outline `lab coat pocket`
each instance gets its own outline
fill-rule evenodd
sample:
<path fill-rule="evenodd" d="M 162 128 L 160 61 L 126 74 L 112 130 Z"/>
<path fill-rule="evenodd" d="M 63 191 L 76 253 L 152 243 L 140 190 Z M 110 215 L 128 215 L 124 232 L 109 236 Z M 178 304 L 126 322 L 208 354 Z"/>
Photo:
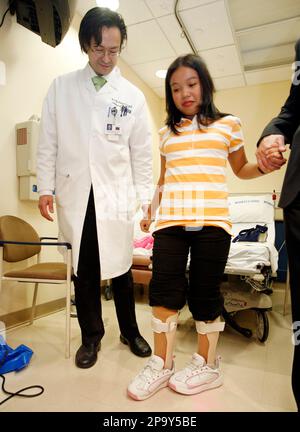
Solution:
<path fill-rule="evenodd" d="M 58 173 L 56 175 L 56 185 L 55 192 L 56 202 L 57 206 L 62 207 L 64 207 L 68 205 L 72 202 L 72 197 L 70 191 L 71 177 L 69 173 L 64 174 Z"/>

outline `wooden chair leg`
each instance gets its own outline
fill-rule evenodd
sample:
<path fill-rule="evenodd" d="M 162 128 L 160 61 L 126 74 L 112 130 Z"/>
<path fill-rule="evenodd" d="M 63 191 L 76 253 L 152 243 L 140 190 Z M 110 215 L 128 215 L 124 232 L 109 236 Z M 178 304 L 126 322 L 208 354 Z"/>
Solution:
<path fill-rule="evenodd" d="M 34 290 L 32 306 L 30 320 L 30 325 L 32 325 L 34 320 L 36 307 L 36 302 L 38 290 L 38 283 L 35 283 L 35 287 Z"/>

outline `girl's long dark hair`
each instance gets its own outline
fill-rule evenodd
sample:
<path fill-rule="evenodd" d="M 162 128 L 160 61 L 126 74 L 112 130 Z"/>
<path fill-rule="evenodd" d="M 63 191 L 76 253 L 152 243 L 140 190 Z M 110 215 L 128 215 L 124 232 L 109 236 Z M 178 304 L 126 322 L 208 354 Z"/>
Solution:
<path fill-rule="evenodd" d="M 177 58 L 169 67 L 167 73 L 165 81 L 166 101 L 166 108 L 167 114 L 166 125 L 177 135 L 179 132 L 176 127 L 180 121 L 183 115 L 183 113 L 177 109 L 174 103 L 170 83 L 172 75 L 178 68 L 182 66 L 192 68 L 197 72 L 200 82 L 202 93 L 202 102 L 197 116 L 198 124 L 206 126 L 215 120 L 228 115 L 219 111 L 215 105 L 213 99 L 213 94 L 215 90 L 214 84 L 210 74 L 204 61 L 200 56 L 193 54 L 188 54 Z"/>

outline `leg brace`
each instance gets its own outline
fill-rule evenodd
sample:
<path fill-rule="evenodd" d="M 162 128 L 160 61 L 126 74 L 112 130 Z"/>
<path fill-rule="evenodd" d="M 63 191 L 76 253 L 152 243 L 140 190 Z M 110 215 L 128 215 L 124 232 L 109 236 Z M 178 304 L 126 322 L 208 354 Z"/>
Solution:
<path fill-rule="evenodd" d="M 216 355 L 216 348 L 219 336 L 220 331 L 223 331 L 225 326 L 225 322 L 221 322 L 220 316 L 213 321 L 212 322 L 196 321 L 195 320 L 197 333 L 202 335 L 206 335 L 208 342 L 207 365 L 213 365 L 215 361 Z"/>
<path fill-rule="evenodd" d="M 156 333 L 165 333 L 166 341 L 166 349 L 165 368 L 171 369 L 173 364 L 173 354 L 175 339 L 177 324 L 179 313 L 171 316 L 167 318 L 166 323 L 157 318 L 152 315 L 152 320 L 151 322 L 152 326 L 152 330 Z"/>

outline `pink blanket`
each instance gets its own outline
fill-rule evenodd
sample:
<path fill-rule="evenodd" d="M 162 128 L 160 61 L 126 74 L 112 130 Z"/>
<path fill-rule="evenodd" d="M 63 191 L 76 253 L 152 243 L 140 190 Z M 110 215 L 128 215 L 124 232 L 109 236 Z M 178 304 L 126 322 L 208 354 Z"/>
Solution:
<path fill-rule="evenodd" d="M 149 250 L 153 248 L 153 244 L 154 240 L 152 236 L 153 235 L 148 235 L 144 237 L 143 238 L 134 240 L 134 248 L 143 248 Z"/>

